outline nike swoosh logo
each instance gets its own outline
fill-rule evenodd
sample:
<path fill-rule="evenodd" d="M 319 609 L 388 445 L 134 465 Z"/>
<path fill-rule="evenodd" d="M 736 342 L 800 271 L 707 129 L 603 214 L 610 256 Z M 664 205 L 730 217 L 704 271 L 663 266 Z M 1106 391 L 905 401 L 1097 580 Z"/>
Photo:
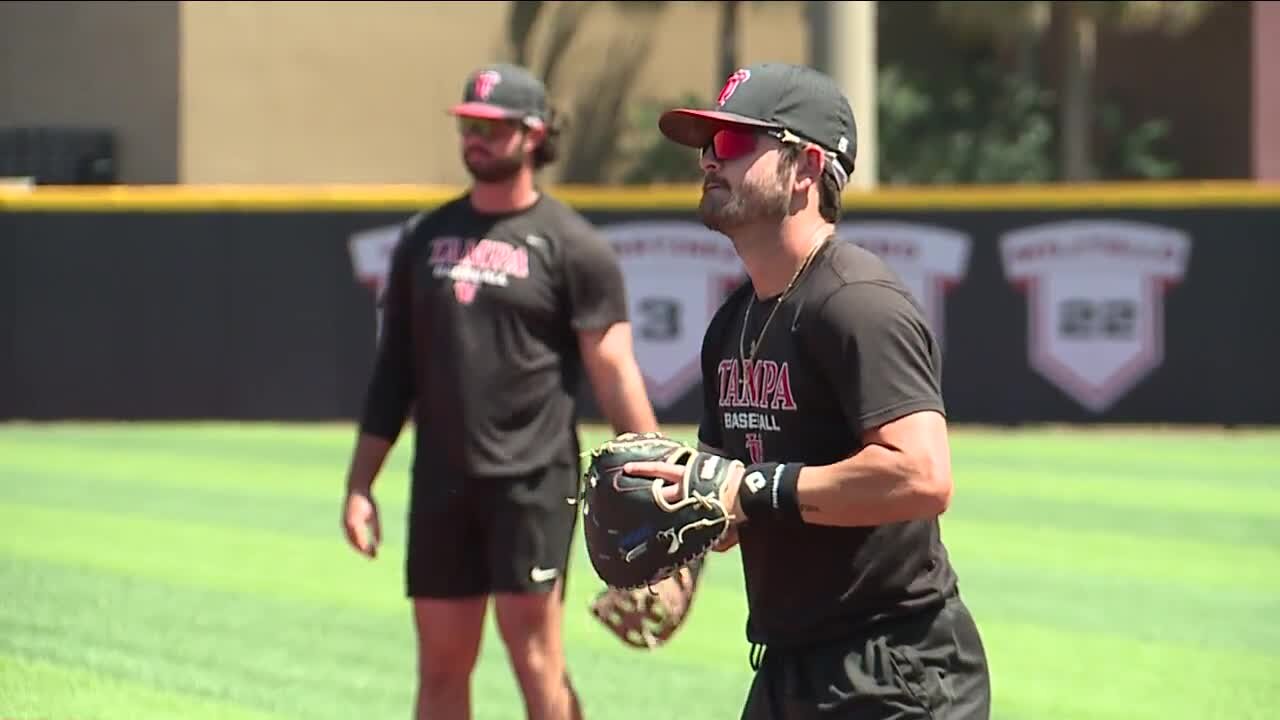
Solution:
<path fill-rule="evenodd" d="M 535 566 L 530 571 L 530 577 L 532 581 L 537 583 L 548 582 L 555 579 L 558 575 L 558 570 L 555 568 L 543 568 Z"/>

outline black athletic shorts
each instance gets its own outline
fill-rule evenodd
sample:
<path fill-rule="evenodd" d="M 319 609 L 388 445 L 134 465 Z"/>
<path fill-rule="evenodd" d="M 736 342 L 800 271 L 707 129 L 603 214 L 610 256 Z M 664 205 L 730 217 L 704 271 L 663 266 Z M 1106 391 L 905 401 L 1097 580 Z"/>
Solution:
<path fill-rule="evenodd" d="M 566 464 L 559 464 L 523 476 L 505 477 L 432 478 L 415 481 L 408 519 L 406 566 L 406 592 L 409 597 L 453 598 L 504 593 L 537 593 L 551 591 L 565 575 L 577 517 L 577 504 L 568 502 L 578 496 L 579 468 Z"/>
<path fill-rule="evenodd" d="M 856 720 L 987 720 L 990 716 L 990 685 L 985 651 L 974 620 L 958 595 L 953 595 L 943 606 L 914 617 L 885 624 L 838 643 L 797 651 L 765 648 L 741 716 L 742 720 L 825 720 L 832 718 Z"/>

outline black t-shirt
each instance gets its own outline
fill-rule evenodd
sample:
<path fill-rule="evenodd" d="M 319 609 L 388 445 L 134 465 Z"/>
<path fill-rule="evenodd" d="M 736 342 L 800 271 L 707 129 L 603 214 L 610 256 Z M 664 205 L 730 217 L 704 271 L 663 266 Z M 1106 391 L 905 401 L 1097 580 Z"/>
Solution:
<path fill-rule="evenodd" d="M 534 471 L 553 463 L 577 463 L 574 398 L 582 370 L 577 332 L 604 329 L 628 318 L 622 272 L 610 243 L 574 210 L 543 192 L 534 206 L 504 215 L 478 213 L 466 195 L 408 221 L 394 252 L 385 294 L 382 333 L 361 423 L 361 431 L 394 441 L 412 405 L 416 429 L 414 476 L 512 476 Z"/>
<path fill-rule="evenodd" d="M 749 282 L 728 298 L 708 326 L 702 350 L 704 414 L 699 433 L 700 441 L 746 463 L 776 461 L 824 465 L 840 461 L 860 450 L 862 432 L 918 410 L 945 411 L 941 395 L 941 351 L 919 308 L 898 278 L 877 255 L 834 237 L 818 253 L 768 325 L 753 362 L 743 362 L 777 299 L 753 302 L 744 339 L 743 320 L 753 289 Z M 765 522 L 743 524 L 739 534 L 750 615 L 746 632 L 751 642 L 779 646 L 800 646 L 837 638 L 864 625 L 937 603 L 950 592 L 956 580 L 934 519 L 855 528 L 806 525 L 792 529 Z"/>

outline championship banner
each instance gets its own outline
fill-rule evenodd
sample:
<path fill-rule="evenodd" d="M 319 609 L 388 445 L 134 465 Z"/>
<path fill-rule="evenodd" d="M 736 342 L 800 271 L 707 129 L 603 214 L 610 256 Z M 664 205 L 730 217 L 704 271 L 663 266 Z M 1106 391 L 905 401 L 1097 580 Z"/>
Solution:
<path fill-rule="evenodd" d="M 600 227 L 614 247 L 623 270 L 630 307 L 636 356 L 654 407 L 662 409 L 672 406 L 701 382 L 700 360 L 702 337 L 715 312 L 731 292 L 747 280 L 745 270 L 729 240 L 699 223 L 673 220 L 616 222 Z"/>
<path fill-rule="evenodd" d="M 851 241 L 880 256 L 900 278 L 924 310 L 926 319 L 939 342 L 945 346 L 945 297 L 948 291 L 962 282 L 967 274 L 972 242 L 968 234 L 951 228 L 913 222 L 895 221 L 840 222 L 836 230 L 842 240 Z"/>
<path fill-rule="evenodd" d="M 391 258 L 395 247 L 399 241 L 403 223 L 392 224 L 354 232 L 348 239 L 348 250 L 357 282 L 369 289 L 373 293 L 377 306 L 375 312 L 375 338 L 380 338 L 382 323 L 381 299 L 390 271 Z"/>
<path fill-rule="evenodd" d="M 1280 188 L 1197 183 L 1191 186 L 926 192 L 861 196 L 847 207 L 838 235 L 884 258 L 915 297 L 945 350 L 942 384 L 950 422 L 1012 425 L 1049 422 L 1193 423 L 1239 427 L 1280 422 L 1280 334 L 1275 317 L 1280 291 L 1272 276 L 1280 263 Z M 0 285 L 12 290 L 0 295 L 0 418 L 327 420 L 352 418 L 363 404 L 383 321 L 379 307 L 399 231 L 406 221 L 453 196 L 319 193 L 290 206 L 275 189 L 265 196 L 130 189 L 101 194 L 22 194 L 0 199 Z M 729 239 L 702 226 L 690 198 L 647 188 L 617 204 L 594 192 L 567 196 L 616 250 L 626 288 L 636 356 L 660 423 L 689 424 L 702 419 L 700 345 L 714 311 L 747 277 Z M 603 419 L 591 386 L 576 387 L 583 421 Z M 69 357 L 96 372 L 72 373 L 53 359 Z M 161 305 L 144 302 L 136 288 L 179 300 Z M 155 327 L 167 328 L 164 344 L 155 344 Z M 59 283 L 38 281 L 54 271 Z"/>
<path fill-rule="evenodd" d="M 1055 221 L 1006 232 L 999 241 L 1005 276 L 1027 296 L 1028 358 L 1033 369 L 1094 414 L 1104 412 L 1164 362 L 1164 296 L 1167 289 L 1182 280 L 1187 268 L 1191 244 L 1187 233 L 1173 228 L 1126 220 Z"/>

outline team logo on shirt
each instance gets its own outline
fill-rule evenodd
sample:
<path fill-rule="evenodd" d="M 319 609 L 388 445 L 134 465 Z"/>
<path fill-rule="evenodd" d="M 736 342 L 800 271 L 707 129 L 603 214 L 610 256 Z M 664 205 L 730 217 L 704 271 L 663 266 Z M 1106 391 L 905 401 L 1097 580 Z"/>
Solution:
<path fill-rule="evenodd" d="M 1190 238 L 1179 230 L 1131 221 L 1085 220 L 1046 223 L 1009 232 L 1001 238 L 1000 247 L 1006 276 L 1027 295 L 1028 351 L 1031 367 L 1091 412 L 1104 412 L 1162 363 L 1164 327 L 1163 300 L 1166 289 L 1183 279 L 1190 253 Z"/>
<path fill-rule="evenodd" d="M 465 239 L 449 236 L 431 239 L 429 263 L 434 278 L 446 278 L 452 280 L 455 297 L 462 304 L 473 303 L 480 285 L 507 286 L 512 278 L 527 278 L 529 274 L 529 263 L 527 249 L 503 242 L 489 239 Z"/>
<path fill-rule="evenodd" d="M 723 411 L 723 427 L 727 430 L 755 430 L 775 432 L 782 429 L 775 411 L 793 411 L 797 409 L 791 385 L 791 374 L 789 363 L 770 360 L 745 360 L 735 358 L 721 360 L 718 366 L 718 405 Z"/>
<path fill-rule="evenodd" d="M 944 345 L 945 297 L 949 291 L 964 280 L 967 273 L 972 241 L 967 234 L 950 229 L 921 223 L 890 221 L 842 222 L 838 228 L 839 237 L 855 243 L 881 257 L 899 277 L 924 311 L 927 322 L 940 343 Z"/>

